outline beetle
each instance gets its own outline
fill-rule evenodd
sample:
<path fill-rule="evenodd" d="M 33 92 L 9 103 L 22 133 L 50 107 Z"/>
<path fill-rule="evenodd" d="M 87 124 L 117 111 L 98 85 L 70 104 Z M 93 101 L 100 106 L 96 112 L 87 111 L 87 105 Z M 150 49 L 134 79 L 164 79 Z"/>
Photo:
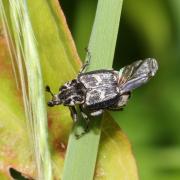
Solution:
<path fill-rule="evenodd" d="M 121 110 L 127 103 L 129 98 L 132 91 L 138 87 L 144 84 L 152 77 L 153 77 L 158 69 L 158 65 L 156 60 L 152 58 L 148 58 L 144 60 L 140 60 L 136 61 L 131 64 L 124 67 L 119 71 L 103 69 L 93 71 L 89 72 L 84 72 L 89 64 L 91 56 L 88 52 L 89 57 L 88 60 L 82 67 L 76 78 L 66 83 L 59 88 L 59 93 L 54 95 L 51 91 L 49 86 L 46 86 L 46 91 L 52 94 L 52 100 L 48 102 L 48 106 L 52 107 L 53 106 L 62 104 L 69 107 L 71 114 L 72 118 L 75 122 L 78 120 L 76 106 L 78 105 L 80 109 L 82 115 L 88 122 L 88 116 L 98 116 L 102 114 L 106 110 Z"/>

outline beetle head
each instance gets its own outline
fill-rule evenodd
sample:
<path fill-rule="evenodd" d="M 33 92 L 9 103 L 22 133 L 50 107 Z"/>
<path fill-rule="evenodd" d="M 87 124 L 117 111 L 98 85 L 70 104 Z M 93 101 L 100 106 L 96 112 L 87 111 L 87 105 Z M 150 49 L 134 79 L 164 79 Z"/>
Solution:
<path fill-rule="evenodd" d="M 59 99 L 58 94 L 56 95 L 54 95 L 52 99 L 52 100 L 47 103 L 49 107 L 53 107 L 53 106 L 62 104 L 62 101 Z"/>
<path fill-rule="evenodd" d="M 50 93 L 52 96 L 52 100 L 48 102 L 48 106 L 52 107 L 53 106 L 62 104 L 66 106 L 75 106 L 77 104 L 82 104 L 84 102 L 85 96 L 85 90 L 83 85 L 75 79 L 66 83 L 62 86 L 60 87 L 59 92 L 58 94 L 54 95 L 51 91 L 49 86 L 46 86 L 46 91 Z"/>
<path fill-rule="evenodd" d="M 47 103 L 47 105 L 51 107 L 57 105 L 62 104 L 62 101 L 60 99 L 58 94 L 56 95 L 54 95 L 51 91 L 49 86 L 46 86 L 46 91 L 50 93 L 52 96 L 52 100 Z"/>

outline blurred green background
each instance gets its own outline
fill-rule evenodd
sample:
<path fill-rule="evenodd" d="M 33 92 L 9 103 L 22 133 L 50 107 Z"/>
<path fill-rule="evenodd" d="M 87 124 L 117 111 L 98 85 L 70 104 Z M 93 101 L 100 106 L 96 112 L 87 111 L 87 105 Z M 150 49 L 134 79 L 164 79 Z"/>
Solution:
<path fill-rule="evenodd" d="M 149 57 L 153 57 L 157 59 L 159 64 L 159 70 L 156 76 L 146 85 L 133 92 L 132 98 L 123 112 L 112 112 L 113 116 L 130 139 L 139 170 L 140 179 L 145 180 L 180 180 L 180 0 L 124 0 L 120 26 L 114 61 L 114 69 L 118 70 L 123 66 L 128 64 L 136 60 Z M 79 0 L 75 1 L 69 0 L 61 0 L 60 3 L 66 16 L 68 24 L 73 36 L 81 59 L 83 60 L 85 56 L 84 48 L 87 47 L 96 10 L 97 0 Z"/>

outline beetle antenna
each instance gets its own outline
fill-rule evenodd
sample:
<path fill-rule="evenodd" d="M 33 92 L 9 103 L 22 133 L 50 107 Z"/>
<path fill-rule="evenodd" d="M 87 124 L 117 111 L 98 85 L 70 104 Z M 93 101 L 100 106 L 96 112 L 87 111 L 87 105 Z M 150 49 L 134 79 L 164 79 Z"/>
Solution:
<path fill-rule="evenodd" d="M 51 90 L 49 86 L 47 85 L 45 89 L 46 89 L 46 91 L 50 93 L 52 96 L 53 98 L 54 96 L 54 95 Z"/>

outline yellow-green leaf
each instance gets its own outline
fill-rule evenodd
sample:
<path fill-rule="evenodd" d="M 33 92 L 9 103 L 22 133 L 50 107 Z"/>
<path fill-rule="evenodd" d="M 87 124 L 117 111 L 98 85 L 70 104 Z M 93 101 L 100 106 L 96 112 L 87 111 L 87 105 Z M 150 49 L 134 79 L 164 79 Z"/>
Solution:
<path fill-rule="evenodd" d="M 9 174 L 9 168 L 12 167 L 17 169 L 20 171 L 33 175 L 35 169 L 33 161 L 32 153 L 32 149 L 30 141 L 28 137 L 25 117 L 25 113 L 23 108 L 23 104 L 20 91 L 17 86 L 13 71 L 12 62 L 8 50 L 7 43 L 4 32 L 2 26 L 2 22 L 0 25 L 1 32 L 0 41 L 0 80 L 1 84 L 0 93 L 0 171 L 4 174 Z"/>
<path fill-rule="evenodd" d="M 105 117 L 103 121 L 101 138 L 100 140 L 100 144 L 96 168 L 94 180 L 109 180 L 111 179 L 116 180 L 138 180 L 138 177 L 136 163 L 132 152 L 131 145 L 127 137 L 124 133 L 119 127 L 113 120 L 110 115 L 106 113 L 104 117 Z"/>
<path fill-rule="evenodd" d="M 57 0 L 37 0 L 35 4 L 32 0 L 28 0 L 27 4 L 29 16 L 35 39 L 35 46 L 38 53 L 41 65 L 44 85 L 49 84 L 52 88 L 53 92 L 58 92 L 59 86 L 75 77 L 81 64 L 73 41 L 65 20 L 63 13 L 60 8 Z M 4 32 L 2 32 L 0 36 L 0 78 L 1 82 L 0 95 L 0 146 L 0 177 L 9 177 L 8 168 L 12 167 L 23 173 L 35 178 L 36 170 L 36 166 L 34 160 L 34 154 L 28 134 L 28 129 L 26 126 L 26 121 L 21 92 L 17 87 L 16 80 L 17 80 L 14 76 L 11 60 Z M 95 179 L 108 179 L 112 177 L 119 179 L 124 178 L 135 180 L 137 179 L 137 172 L 135 162 L 131 150 L 129 141 L 119 128 L 114 124 L 112 119 L 106 115 L 106 120 L 104 122 L 97 164 L 96 168 Z M 67 107 L 59 106 L 60 107 L 48 108 L 49 143 L 51 154 L 54 178 L 58 179 L 62 176 L 62 172 L 68 139 L 72 124 L 72 121 Z M 46 95 L 46 101 L 51 99 L 50 95 Z M 7 0 L 6 2 L 6 8 L 10 8 Z M 114 56 L 112 52 L 110 56 Z"/>

